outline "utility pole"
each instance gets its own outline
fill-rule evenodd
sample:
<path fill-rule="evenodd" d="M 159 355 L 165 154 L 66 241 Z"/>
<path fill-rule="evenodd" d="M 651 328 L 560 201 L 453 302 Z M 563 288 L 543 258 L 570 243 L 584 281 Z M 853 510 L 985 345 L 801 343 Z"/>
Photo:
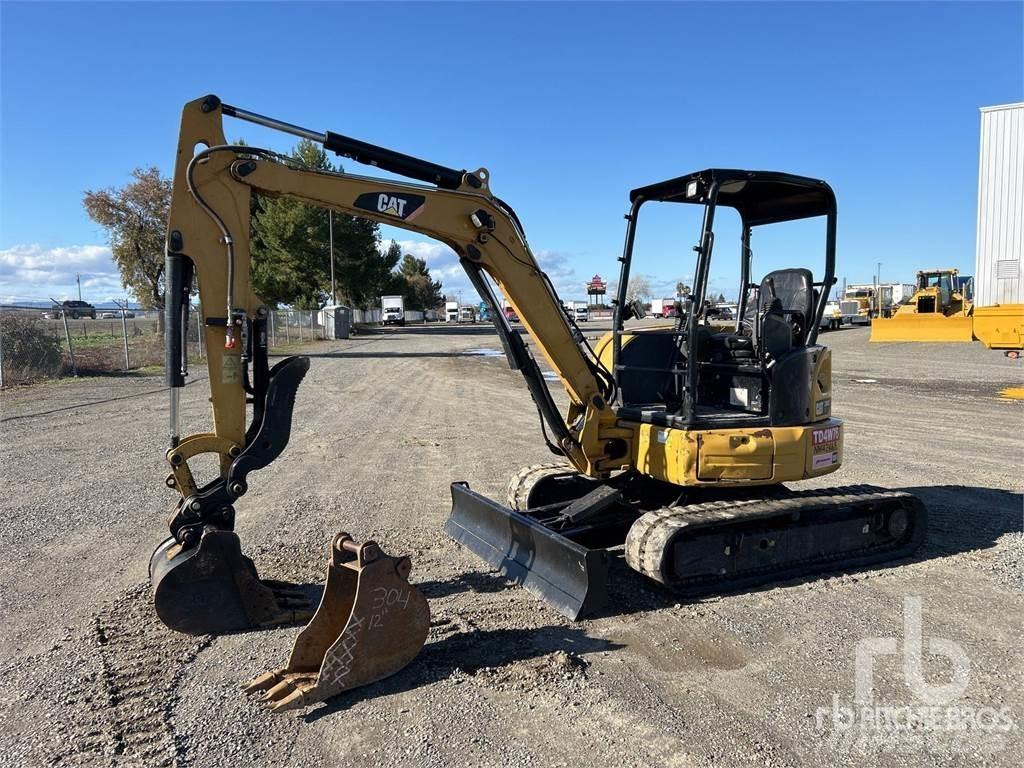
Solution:
<path fill-rule="evenodd" d="M 880 269 L 881 271 L 882 262 L 877 262 L 876 273 L 876 286 L 877 316 L 882 317 L 881 275 Z"/>
<path fill-rule="evenodd" d="M 333 209 L 329 209 L 329 234 L 331 289 L 332 301 L 333 305 L 337 305 L 337 298 L 335 278 L 334 252 L 333 233 Z"/>
<path fill-rule="evenodd" d="M 82 299 L 81 286 L 80 273 L 76 273 L 76 279 L 78 290 L 78 298 L 80 302 Z"/>
<path fill-rule="evenodd" d="M 126 315 L 128 304 L 128 298 L 123 299 L 123 303 L 116 300 L 113 301 L 119 308 L 121 313 L 123 336 L 123 344 L 125 363 L 125 371 L 130 371 L 130 363 L 128 337 L 126 319 Z"/>

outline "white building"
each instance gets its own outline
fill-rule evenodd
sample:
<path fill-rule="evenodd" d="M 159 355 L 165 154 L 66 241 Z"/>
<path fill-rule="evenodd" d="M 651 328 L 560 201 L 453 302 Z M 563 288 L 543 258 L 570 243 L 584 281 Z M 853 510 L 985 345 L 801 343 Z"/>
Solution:
<path fill-rule="evenodd" d="M 1024 102 L 981 108 L 976 258 L 974 276 L 974 301 L 977 306 L 1024 303 L 1024 269 L 1022 263 L 1024 236 Z"/>

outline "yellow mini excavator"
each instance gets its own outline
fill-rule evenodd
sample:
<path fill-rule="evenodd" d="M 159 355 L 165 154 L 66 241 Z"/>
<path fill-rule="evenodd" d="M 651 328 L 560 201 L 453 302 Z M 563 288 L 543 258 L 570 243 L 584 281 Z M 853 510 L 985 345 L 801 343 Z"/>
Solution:
<path fill-rule="evenodd" d="M 609 559 L 622 551 L 629 566 L 678 594 L 698 595 L 828 570 L 852 568 L 905 556 L 920 545 L 926 526 L 924 506 L 910 494 L 867 486 L 796 491 L 782 484 L 832 474 L 842 462 L 844 424 L 832 415 L 831 354 L 816 338 L 834 275 L 837 212 L 832 189 L 823 181 L 778 172 L 708 169 L 633 190 L 612 331 L 592 348 L 566 312 L 527 243 L 523 228 L 511 207 L 492 193 L 487 170 L 455 170 L 335 133 L 313 131 L 226 104 L 211 95 L 184 106 L 167 238 L 167 374 L 171 397 L 168 485 L 179 493 L 168 537 L 150 559 L 156 610 L 168 627 L 190 633 L 220 632 L 296 620 L 309 614 L 288 588 L 261 580 L 233 530 L 235 506 L 249 488 L 250 474 L 273 461 L 287 445 L 296 391 L 310 364 L 305 356 L 286 357 L 270 367 L 267 346 L 268 309 L 253 291 L 250 279 L 250 195 L 288 197 L 427 235 L 451 246 L 488 308 L 511 367 L 520 371 L 540 415 L 542 435 L 558 461 L 513 472 L 506 504 L 486 498 L 458 481 L 451 486 L 453 505 L 445 529 L 453 538 L 572 618 L 599 609 L 604 601 Z M 409 560 L 385 556 L 372 542 L 358 545 L 341 535 L 332 546 L 327 591 L 288 666 L 252 683 L 290 707 L 396 671 L 423 643 L 428 613 L 408 583 Z M 695 283 L 678 318 L 662 328 L 626 322 L 644 315 L 643 305 L 625 299 L 642 206 L 655 201 L 698 207 L 704 219 L 695 249 Z M 817 280 L 807 268 L 778 269 L 752 283 L 751 230 L 810 217 L 825 218 L 824 269 Z M 396 181 L 307 168 L 269 150 L 227 143 L 222 118 L 236 118 L 320 143 L 330 152 L 414 180 Z M 716 209 L 733 208 L 741 219 L 739 306 L 734 327 L 716 331 L 704 321 Z M 194 280 L 203 306 L 214 432 L 181 436 L 178 399 L 187 371 L 183 338 Z M 495 283 L 568 394 L 568 408 L 560 413 L 537 362 L 495 301 Z M 209 483 L 197 485 L 188 463 L 203 452 L 217 456 L 221 473 Z M 396 647 L 373 669 L 355 668 L 380 644 L 363 633 L 386 630 Z"/>

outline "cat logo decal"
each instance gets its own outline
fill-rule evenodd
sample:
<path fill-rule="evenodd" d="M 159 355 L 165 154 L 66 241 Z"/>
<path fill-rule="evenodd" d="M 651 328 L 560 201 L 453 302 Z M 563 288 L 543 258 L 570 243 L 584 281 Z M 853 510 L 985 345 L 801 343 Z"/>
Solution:
<path fill-rule="evenodd" d="M 425 197 L 420 195 L 400 195 L 383 192 L 378 193 L 363 193 L 356 199 L 354 206 L 359 209 L 385 215 L 402 220 L 412 220 L 422 211 L 425 201 Z"/>

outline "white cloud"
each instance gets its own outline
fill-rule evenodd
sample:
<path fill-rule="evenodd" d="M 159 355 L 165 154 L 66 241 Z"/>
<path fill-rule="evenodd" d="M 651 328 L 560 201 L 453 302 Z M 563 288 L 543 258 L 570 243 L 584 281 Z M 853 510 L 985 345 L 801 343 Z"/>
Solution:
<path fill-rule="evenodd" d="M 121 285 L 119 274 L 108 247 L 101 245 L 81 245 L 52 248 L 45 248 L 37 244 L 19 244 L 0 251 L 0 291 L 5 302 L 12 303 L 22 299 L 35 301 L 76 297 L 78 292 L 76 276 L 81 275 L 83 299 L 104 302 L 113 296 L 123 296 L 125 292 Z"/>
<path fill-rule="evenodd" d="M 536 252 L 535 256 L 542 270 L 547 274 L 560 298 L 565 301 L 574 300 L 581 300 L 585 298 L 585 283 L 592 276 L 580 277 L 571 263 L 568 255 L 562 252 L 543 249 Z"/>
<path fill-rule="evenodd" d="M 441 279 L 455 277 L 464 277 L 464 273 L 459 263 L 459 259 L 456 253 L 446 245 L 435 241 L 396 240 L 403 254 L 409 254 L 425 261 L 435 279 Z M 382 252 L 390 246 L 390 241 L 382 241 L 381 246 Z"/>
<path fill-rule="evenodd" d="M 476 293 L 461 267 L 457 254 L 448 246 L 432 240 L 395 239 L 403 253 L 408 253 L 425 260 L 435 280 L 440 280 L 443 285 L 442 292 L 454 296 L 461 292 L 463 301 L 475 301 Z M 586 299 L 585 284 L 599 270 L 586 268 L 583 275 L 575 265 L 585 264 L 586 260 L 573 254 L 562 251 L 540 249 L 533 252 L 540 267 L 548 275 L 562 301 Z M 643 274 L 651 286 L 654 298 L 675 296 L 676 283 L 680 281 L 692 286 L 693 274 L 672 276 Z M 617 275 L 601 274 L 609 283 L 606 302 L 614 296 Z M 735 292 L 735 287 L 721 286 L 713 278 L 708 290 L 717 294 L 720 289 L 728 295 Z M 391 241 L 386 238 L 381 244 L 382 251 L 387 248 Z"/>
<path fill-rule="evenodd" d="M 409 240 L 396 240 L 403 252 L 425 260 L 433 278 L 442 282 L 442 293 L 454 295 L 461 291 L 463 295 L 463 302 L 475 299 L 475 291 L 460 264 L 458 255 L 448 246 L 435 241 Z M 564 299 L 582 298 L 584 293 L 584 279 L 579 278 L 567 255 L 563 253 L 549 250 L 538 250 L 534 255 L 541 269 L 547 273 L 560 297 Z M 382 240 L 381 249 L 386 250 L 390 245 L 391 240 Z"/>
<path fill-rule="evenodd" d="M 436 241 L 428 240 L 395 240 L 404 254 L 409 254 L 425 261 L 433 279 L 442 282 L 442 293 L 454 296 L 461 292 L 464 300 L 468 302 L 475 299 L 476 294 L 459 262 L 458 255 L 448 246 Z M 393 241 L 386 239 L 381 241 L 380 248 L 383 253 Z"/>

